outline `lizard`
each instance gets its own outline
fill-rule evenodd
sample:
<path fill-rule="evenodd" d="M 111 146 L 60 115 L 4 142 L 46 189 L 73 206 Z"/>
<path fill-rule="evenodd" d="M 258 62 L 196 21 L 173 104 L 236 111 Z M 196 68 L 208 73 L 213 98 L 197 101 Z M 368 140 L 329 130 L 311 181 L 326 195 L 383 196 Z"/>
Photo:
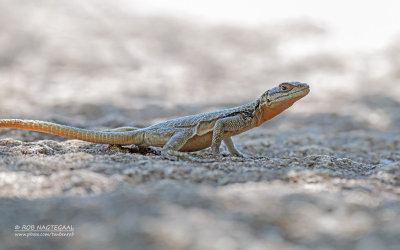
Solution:
<path fill-rule="evenodd" d="M 210 147 L 214 157 L 218 156 L 220 152 L 220 146 L 223 141 L 232 155 L 240 157 L 249 157 L 237 149 L 231 137 L 237 135 L 260 125 L 276 116 L 291 106 L 297 101 L 305 96 L 309 93 L 310 89 L 306 83 L 294 82 L 284 82 L 270 89 L 263 93 L 260 97 L 253 101 L 237 107 L 211 112 L 192 115 L 169 120 L 144 128 L 124 127 L 103 131 L 99 131 L 77 128 L 45 121 L 14 119 L 0 119 L 0 128 L 12 128 L 36 131 L 95 143 L 117 145 L 129 145 L 162 147 L 161 154 L 167 156 L 179 157 L 192 159 L 195 158 L 183 152 L 191 152 L 201 150 Z"/>

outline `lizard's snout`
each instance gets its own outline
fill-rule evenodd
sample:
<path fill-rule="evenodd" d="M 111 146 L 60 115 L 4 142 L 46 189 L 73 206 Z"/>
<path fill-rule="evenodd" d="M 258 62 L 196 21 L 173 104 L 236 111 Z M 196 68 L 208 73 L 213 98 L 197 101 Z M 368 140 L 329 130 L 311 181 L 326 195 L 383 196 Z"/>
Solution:
<path fill-rule="evenodd" d="M 308 84 L 306 83 L 296 82 L 294 85 L 298 88 L 300 88 L 302 90 L 307 90 L 307 94 L 308 93 L 310 88 Z"/>
<path fill-rule="evenodd" d="M 301 91 L 306 93 L 304 94 L 306 95 L 310 92 L 310 88 L 308 84 L 304 83 L 300 83 L 302 84 L 300 85 L 302 89 Z"/>
<path fill-rule="evenodd" d="M 308 84 L 306 83 L 301 83 L 301 86 L 307 89 L 309 89 L 310 88 Z"/>

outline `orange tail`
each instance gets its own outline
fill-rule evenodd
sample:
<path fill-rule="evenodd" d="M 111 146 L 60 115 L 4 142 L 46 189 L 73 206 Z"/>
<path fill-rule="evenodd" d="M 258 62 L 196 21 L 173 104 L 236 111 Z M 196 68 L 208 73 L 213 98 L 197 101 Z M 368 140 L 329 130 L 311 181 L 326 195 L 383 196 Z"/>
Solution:
<path fill-rule="evenodd" d="M 131 132 L 102 132 L 72 127 L 49 122 L 41 121 L 30 120 L 10 119 L 4 119 L 0 121 L 0 128 L 12 128 L 36 131 L 51 134 L 57 135 L 73 139 L 76 139 L 91 142 L 103 144 L 115 144 L 122 145 L 137 144 L 141 144 L 143 140 L 143 134 L 137 131 Z"/>

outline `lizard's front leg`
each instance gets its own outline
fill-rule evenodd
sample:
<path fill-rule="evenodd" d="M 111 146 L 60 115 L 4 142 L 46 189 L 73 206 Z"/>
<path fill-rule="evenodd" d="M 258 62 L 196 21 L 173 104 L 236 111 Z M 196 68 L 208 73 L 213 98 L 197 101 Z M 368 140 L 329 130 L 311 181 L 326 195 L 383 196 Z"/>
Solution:
<path fill-rule="evenodd" d="M 241 157 L 246 158 L 250 158 L 250 156 L 248 156 L 245 154 L 239 151 L 236 147 L 231 137 L 226 137 L 228 138 L 223 139 L 225 144 L 227 147 L 229 151 L 232 155 Z"/>
<path fill-rule="evenodd" d="M 212 154 L 214 155 L 218 155 L 219 153 L 219 149 L 223 138 L 224 132 L 241 130 L 245 128 L 251 124 L 251 119 L 250 117 L 246 117 L 242 115 L 236 115 L 238 116 L 228 117 L 224 118 L 217 121 L 216 122 L 213 129 L 212 142 L 211 148 L 212 150 Z M 228 142 L 225 141 L 227 144 L 228 148 L 232 154 L 231 149 L 233 148 L 235 149 L 234 152 L 235 155 L 238 151 L 233 146 L 233 142 L 228 140 Z M 229 144 L 231 144 L 231 148 Z"/>

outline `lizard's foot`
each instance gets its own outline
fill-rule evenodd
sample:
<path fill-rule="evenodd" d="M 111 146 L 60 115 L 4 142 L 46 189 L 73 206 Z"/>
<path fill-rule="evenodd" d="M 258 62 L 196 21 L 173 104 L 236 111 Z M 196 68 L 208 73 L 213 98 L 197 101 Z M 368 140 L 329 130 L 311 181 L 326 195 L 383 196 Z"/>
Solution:
<path fill-rule="evenodd" d="M 193 162 L 206 163 L 210 163 L 216 161 L 213 159 L 204 159 L 192 156 L 187 153 L 182 152 L 173 150 L 163 150 L 162 152 L 161 150 L 161 155 L 167 158 L 167 159 L 176 161 L 179 160 L 184 160 Z"/>
<path fill-rule="evenodd" d="M 250 159 L 253 157 L 244 154 L 242 153 L 238 154 L 228 153 L 219 153 L 214 151 L 213 153 L 213 151 L 209 153 L 206 153 L 207 156 L 212 158 L 216 160 L 222 160 L 226 158 L 233 157 L 241 158 L 246 159 Z"/>
<path fill-rule="evenodd" d="M 238 151 L 239 152 L 237 152 L 231 155 L 233 156 L 247 159 L 251 159 L 252 157 L 243 153 Z"/>

